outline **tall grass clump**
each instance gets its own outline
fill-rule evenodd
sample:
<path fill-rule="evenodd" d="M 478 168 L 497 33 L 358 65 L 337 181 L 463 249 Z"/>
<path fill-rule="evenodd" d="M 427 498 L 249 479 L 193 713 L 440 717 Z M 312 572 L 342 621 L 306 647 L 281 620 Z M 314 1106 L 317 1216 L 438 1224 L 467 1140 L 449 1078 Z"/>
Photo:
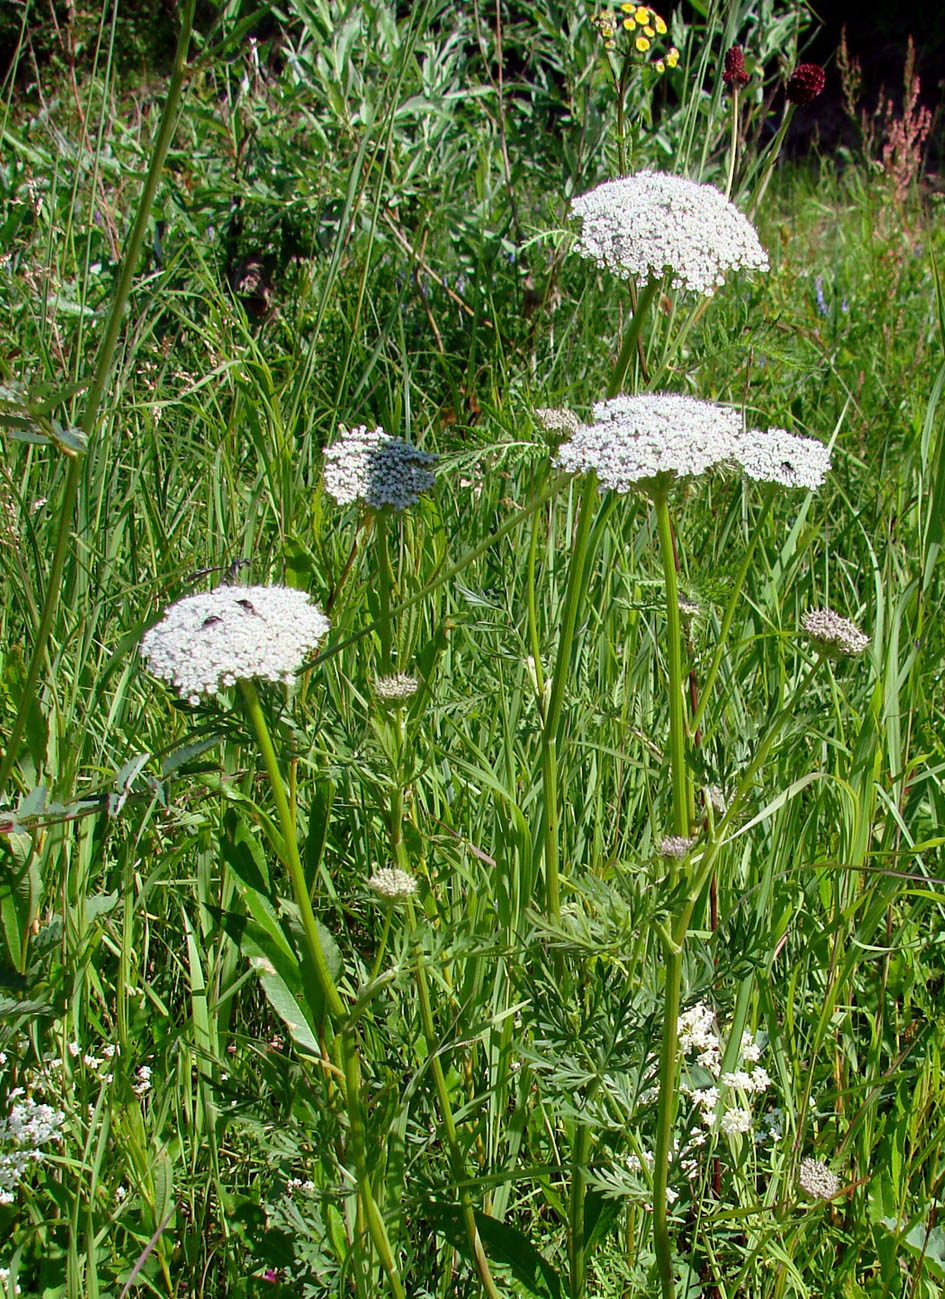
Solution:
<path fill-rule="evenodd" d="M 168 79 L 128 87 L 117 5 L 81 51 L 68 18 L 59 62 L 30 61 L 28 13 L 4 91 L 0 177 L 0 297 L 8 327 L 0 358 L 2 633 L 0 811 L 0 1289 L 33 1296 L 535 1296 L 541 1299 L 938 1295 L 945 1273 L 941 1226 L 942 734 L 945 318 L 940 223 L 915 150 L 908 175 L 869 152 L 785 159 L 796 107 L 815 112 L 824 71 L 804 60 L 809 12 L 746 0 L 683 17 L 644 6 L 403 6 L 324 0 L 253 11 L 231 4 L 194 34 L 194 4 L 180 7 L 178 53 Z"/>

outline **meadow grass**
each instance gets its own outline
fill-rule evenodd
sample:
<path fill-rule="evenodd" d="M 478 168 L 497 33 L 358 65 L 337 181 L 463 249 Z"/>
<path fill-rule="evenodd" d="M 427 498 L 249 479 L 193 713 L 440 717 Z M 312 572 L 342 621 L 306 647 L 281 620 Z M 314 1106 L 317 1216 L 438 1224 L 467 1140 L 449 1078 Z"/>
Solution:
<path fill-rule="evenodd" d="M 558 1297 L 936 1296 L 945 1278 L 942 1199 L 943 621 L 945 306 L 940 201 L 915 178 L 908 195 L 862 153 L 775 159 L 785 76 L 802 55 L 807 14 L 744 0 L 686 24 L 677 15 L 646 57 L 679 50 L 663 74 L 609 54 L 585 7 L 464 8 L 296 1 L 278 47 L 252 41 L 237 4 L 181 52 L 179 84 L 123 85 L 107 19 L 86 73 L 6 85 L 0 127 L 0 297 L 7 326 L 0 359 L 3 776 L 0 1219 L 6 1292 L 37 1296 L 514 1295 Z M 600 493 L 592 476 L 565 477 L 536 409 L 567 406 L 582 417 L 620 381 L 625 392 L 669 390 L 732 406 L 751 427 L 783 427 L 831 445 L 833 465 L 819 492 L 787 491 L 727 471 L 653 493 Z M 640 294 L 575 254 L 568 200 L 619 173 L 623 160 L 714 184 L 754 217 L 771 271 L 734 275 L 707 301 L 658 284 Z M 292 686 L 250 681 L 190 704 L 147 673 L 137 645 L 172 601 L 228 583 L 301 587 L 332 621 Z M 322 448 L 357 424 L 378 425 L 439 457 L 435 486 L 407 511 L 337 504 L 324 488 Z M 827 606 L 856 621 L 870 645 L 855 659 L 821 656 L 800 631 L 806 612 Z M 720 61 L 737 40 L 750 60 L 737 153 Z M 397 671 L 416 678 L 416 693 L 385 703 L 376 681 Z M 417 887 L 394 899 L 368 882 L 393 865 Z M 696 840 L 680 859 L 660 854 L 669 835 Z"/>

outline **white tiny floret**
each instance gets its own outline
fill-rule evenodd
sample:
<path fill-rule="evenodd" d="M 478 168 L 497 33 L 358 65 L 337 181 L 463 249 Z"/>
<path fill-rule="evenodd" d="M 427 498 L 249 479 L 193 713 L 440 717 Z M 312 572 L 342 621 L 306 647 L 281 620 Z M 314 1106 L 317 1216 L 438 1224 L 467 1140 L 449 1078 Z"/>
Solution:
<path fill-rule="evenodd" d="M 832 459 L 829 448 L 816 439 L 794 435 L 781 428 L 771 428 L 766 431 L 749 429 L 738 437 L 733 458 L 747 476 L 757 481 L 776 483 L 789 488 L 803 488 L 811 491 L 818 490 L 824 481 Z"/>
<path fill-rule="evenodd" d="M 805 1158 L 802 1162 L 798 1171 L 797 1180 L 801 1188 L 814 1198 L 825 1200 L 830 1200 L 840 1191 L 840 1181 L 825 1163 L 811 1158 Z"/>
<path fill-rule="evenodd" d="M 401 673 L 395 675 L 374 679 L 374 694 L 381 702 L 389 704 L 402 704 L 409 700 L 416 693 L 419 686 L 418 680 L 411 676 Z"/>
<path fill-rule="evenodd" d="M 752 1123 L 751 1115 L 748 1110 L 740 1108 L 733 1108 L 724 1112 L 719 1120 L 719 1129 L 725 1136 L 748 1133 L 751 1129 Z"/>
<path fill-rule="evenodd" d="M 578 252 L 621 278 L 631 278 L 640 286 L 671 273 L 671 285 L 708 297 L 723 284 L 726 272 L 740 268 L 766 270 L 770 264 L 753 226 L 744 215 L 715 188 L 672 175 L 644 170 L 633 176 L 606 182 L 572 201 L 572 212 L 582 220 Z"/>
<path fill-rule="evenodd" d="M 684 858 L 696 842 L 695 838 L 689 838 L 681 836 L 666 836 L 661 841 L 659 847 L 659 856 L 665 860 L 680 860 Z"/>
<path fill-rule="evenodd" d="M 223 687 L 254 678 L 289 684 L 306 657 L 326 634 L 330 623 L 303 591 L 277 586 L 219 587 L 210 592 L 189 596 L 168 607 L 163 620 L 148 631 L 138 649 L 152 674 L 172 684 L 179 695 L 194 704 Z"/>
<path fill-rule="evenodd" d="M 536 408 L 534 412 L 535 417 L 545 430 L 552 433 L 565 433 L 572 435 L 578 432 L 583 426 L 581 418 L 567 408 Z"/>
<path fill-rule="evenodd" d="M 380 427 L 370 430 L 363 424 L 349 430 L 340 425 L 340 437 L 323 451 L 325 488 L 339 505 L 360 501 L 375 509 L 389 507 L 400 510 L 416 504 L 422 494 L 431 489 L 436 479 L 428 467 L 436 462 L 437 457 L 388 434 Z"/>
<path fill-rule="evenodd" d="M 390 901 L 403 901 L 413 896 L 417 889 L 417 883 L 413 876 L 402 870 L 392 867 L 385 867 L 377 869 L 367 882 L 368 887 L 381 897 Z"/>
<path fill-rule="evenodd" d="M 869 645 L 869 638 L 851 621 L 829 609 L 812 609 L 807 611 L 802 622 L 803 630 L 819 649 L 832 656 L 856 656 L 864 652 Z"/>
<path fill-rule="evenodd" d="M 584 425 L 559 449 L 557 463 L 566 473 L 597 473 L 601 489 L 626 493 L 635 488 L 645 489 L 651 481 L 699 475 L 734 458 L 742 423 L 737 413 L 724 407 L 680 394 L 661 393 L 618 397 L 594 404 L 592 425 Z"/>

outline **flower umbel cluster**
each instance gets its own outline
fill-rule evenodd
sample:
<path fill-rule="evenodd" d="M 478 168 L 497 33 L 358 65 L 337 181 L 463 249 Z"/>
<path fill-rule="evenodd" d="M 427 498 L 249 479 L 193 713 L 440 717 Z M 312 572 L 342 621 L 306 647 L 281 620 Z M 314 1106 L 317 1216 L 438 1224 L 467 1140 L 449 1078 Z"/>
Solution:
<path fill-rule="evenodd" d="M 653 278 L 660 280 L 668 272 L 672 286 L 709 297 L 723 284 L 726 272 L 740 268 L 768 270 L 768 259 L 749 220 L 715 188 L 672 175 L 644 170 L 633 176 L 606 182 L 572 201 L 572 211 L 583 223 L 577 251 L 621 278 L 631 278 L 641 287 Z"/>
<path fill-rule="evenodd" d="M 738 437 L 734 457 L 746 475 L 755 480 L 777 483 L 785 487 L 817 490 L 824 482 L 831 460 L 830 449 L 816 439 L 797 436 L 779 428 L 772 428 L 765 431 L 749 430 Z"/>
<path fill-rule="evenodd" d="M 802 622 L 803 630 L 819 650 L 831 657 L 850 657 L 857 656 L 864 652 L 869 645 L 869 638 L 851 621 L 829 609 L 811 609 L 805 614 Z"/>
<path fill-rule="evenodd" d="M 805 1158 L 801 1163 L 797 1177 L 798 1183 L 802 1189 L 814 1198 L 825 1200 L 829 1200 L 836 1196 L 840 1188 L 840 1181 L 825 1163 L 811 1158 Z"/>
<path fill-rule="evenodd" d="M 558 465 L 568 473 L 596 472 L 602 488 L 625 493 L 661 476 L 684 477 L 700 475 L 713 466 L 723 464 L 732 456 L 741 428 L 740 416 L 727 408 L 679 394 L 644 394 L 635 397 L 621 396 L 594 405 L 594 424 L 584 426 L 559 448 Z"/>
<path fill-rule="evenodd" d="M 701 1122 L 706 1129 L 719 1131 L 728 1136 L 751 1132 L 753 1125 L 750 1096 L 765 1092 L 771 1085 L 771 1079 L 766 1069 L 759 1065 L 760 1048 L 749 1033 L 743 1034 L 739 1047 L 739 1058 L 735 1069 L 721 1073 L 723 1049 L 712 1010 L 702 1002 L 678 1016 L 677 1026 L 680 1055 L 691 1058 L 694 1066 L 709 1075 L 709 1085 L 697 1086 L 691 1080 L 682 1083 L 681 1089 L 695 1105 Z"/>
<path fill-rule="evenodd" d="M 195 705 L 200 697 L 251 678 L 288 683 L 328 630 L 329 622 L 303 591 L 277 586 L 219 587 L 210 592 L 188 596 L 167 608 L 164 618 L 143 636 L 138 650 L 152 673 L 172 684 L 180 696 Z"/>
<path fill-rule="evenodd" d="M 401 673 L 395 675 L 378 678 L 374 680 L 374 693 L 377 699 L 386 704 L 399 705 L 406 703 L 417 692 L 419 685 L 417 678 Z"/>
<path fill-rule="evenodd" d="M 0 1121 L 0 1204 L 12 1203 L 16 1189 L 30 1166 L 42 1162 L 44 1157 L 41 1146 L 61 1140 L 64 1112 L 28 1097 L 14 1101 L 6 1118 Z"/>
<path fill-rule="evenodd" d="M 830 461 L 829 449 L 815 439 L 799 437 L 780 429 L 743 431 L 739 414 L 725 407 L 680 394 L 657 393 L 615 397 L 594 405 L 592 424 L 579 424 L 558 450 L 557 465 L 568 473 L 596 473 L 602 488 L 624 493 L 636 488 L 646 491 L 667 486 L 673 478 L 690 478 L 729 465 L 740 467 L 750 478 L 787 487 L 814 490 L 822 484 Z M 563 427 L 563 412 L 556 412 L 557 427 Z"/>
<path fill-rule="evenodd" d="M 435 480 L 429 467 L 437 461 L 436 455 L 422 451 L 403 440 L 391 436 L 380 427 L 370 430 L 363 424 L 349 430 L 341 425 L 339 438 L 323 451 L 325 488 L 339 505 L 359 501 L 376 510 L 386 507 L 402 510 L 417 503 L 423 493 L 431 489 Z"/>
<path fill-rule="evenodd" d="M 416 894 L 417 886 L 415 878 L 407 872 L 395 867 L 383 867 L 376 870 L 367 881 L 368 887 L 385 901 L 396 902 L 404 901 Z"/>

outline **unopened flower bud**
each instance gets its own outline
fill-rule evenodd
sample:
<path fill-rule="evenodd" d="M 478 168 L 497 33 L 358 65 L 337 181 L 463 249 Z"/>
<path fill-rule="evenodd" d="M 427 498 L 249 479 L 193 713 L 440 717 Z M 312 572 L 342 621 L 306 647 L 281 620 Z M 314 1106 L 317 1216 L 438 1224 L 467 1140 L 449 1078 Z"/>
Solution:
<path fill-rule="evenodd" d="M 743 49 L 740 45 L 734 45 L 725 53 L 722 79 L 725 85 L 731 89 L 746 85 L 750 79 L 746 67 Z"/>

